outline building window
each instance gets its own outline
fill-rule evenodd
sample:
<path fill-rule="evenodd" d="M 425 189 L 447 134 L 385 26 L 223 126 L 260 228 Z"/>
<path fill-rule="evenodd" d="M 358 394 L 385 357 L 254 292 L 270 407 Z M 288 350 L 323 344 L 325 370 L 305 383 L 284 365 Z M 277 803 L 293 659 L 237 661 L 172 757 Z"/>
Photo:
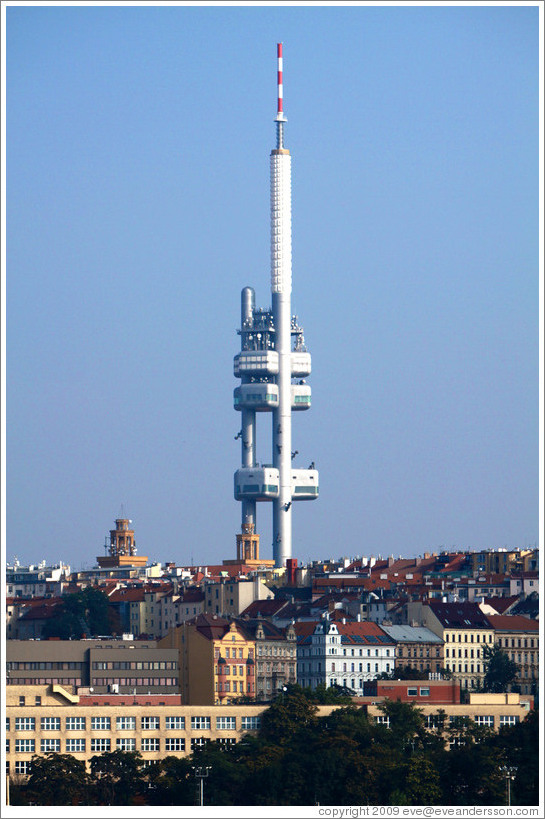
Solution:
<path fill-rule="evenodd" d="M 116 749 L 124 751 L 132 751 L 136 750 L 136 738 L 116 738 Z"/>
<path fill-rule="evenodd" d="M 219 742 L 220 749 L 224 750 L 230 747 L 233 747 L 236 743 L 236 738 L 230 738 L 222 737 L 218 739 L 218 744 Z"/>
<path fill-rule="evenodd" d="M 66 739 L 66 753 L 72 753 L 85 752 L 85 747 L 86 741 L 82 738 L 75 739 Z"/>
<path fill-rule="evenodd" d="M 191 739 L 191 752 L 197 749 L 203 747 L 211 741 L 207 738 L 203 737 L 196 737 Z"/>
<path fill-rule="evenodd" d="M 60 730 L 61 726 L 61 721 L 60 717 L 41 717 L 41 730 Z"/>
<path fill-rule="evenodd" d="M 185 738 L 181 737 L 168 737 L 165 741 L 165 751 L 185 751 Z"/>
<path fill-rule="evenodd" d="M 85 730 L 86 724 L 86 717 L 66 717 L 66 730 Z"/>
<path fill-rule="evenodd" d="M 47 739 L 41 738 L 40 749 L 42 753 L 53 752 L 60 752 L 60 739 Z"/>
<path fill-rule="evenodd" d="M 141 742 L 141 750 L 145 752 L 160 751 L 160 738 L 143 738 Z"/>
<path fill-rule="evenodd" d="M 30 731 L 35 731 L 35 717 L 15 717 L 15 730 Z"/>
<path fill-rule="evenodd" d="M 141 726 L 142 730 L 158 730 L 160 726 L 160 716 L 155 716 L 151 717 L 141 717 Z"/>
<path fill-rule="evenodd" d="M 210 730 L 211 726 L 211 717 L 202 717 L 196 716 L 191 718 L 191 730 Z"/>
<path fill-rule="evenodd" d="M 259 730 L 261 722 L 260 716 L 241 716 L 241 730 Z"/>
<path fill-rule="evenodd" d="M 430 688 L 428 687 L 420 687 L 420 696 L 430 696 Z"/>
<path fill-rule="evenodd" d="M 117 730 L 136 730 L 136 717 L 128 716 L 117 716 L 116 719 L 116 726 Z"/>
<path fill-rule="evenodd" d="M 31 769 L 31 765 L 30 761 L 15 761 L 15 774 L 26 775 L 30 774 Z"/>
<path fill-rule="evenodd" d="M 96 753 L 106 752 L 110 752 L 111 748 L 111 740 L 108 738 L 101 738 L 99 739 L 91 739 L 91 752 Z"/>
<path fill-rule="evenodd" d="M 181 716 L 167 716 L 165 719 L 166 723 L 165 726 L 166 730 L 185 730 L 185 717 Z"/>
<path fill-rule="evenodd" d="M 388 716 L 382 715 L 380 715 L 376 717 L 376 723 L 379 725 L 384 725 L 384 726 L 389 728 L 390 724 L 390 720 Z"/>
<path fill-rule="evenodd" d="M 407 695 L 410 696 L 417 696 L 418 694 L 418 688 L 416 687 L 408 687 L 407 690 Z"/>
<path fill-rule="evenodd" d="M 91 730 L 111 730 L 111 717 L 91 717 Z"/>
<path fill-rule="evenodd" d="M 500 715 L 499 720 L 499 726 L 506 725 L 516 725 L 519 721 L 519 715 Z"/>
<path fill-rule="evenodd" d="M 216 730 L 236 730 L 236 717 L 224 716 L 220 717 L 216 717 Z"/>
<path fill-rule="evenodd" d="M 35 739 L 16 739 L 15 742 L 15 753 L 35 753 Z"/>
<path fill-rule="evenodd" d="M 476 715 L 474 718 L 476 724 L 479 725 L 494 728 L 494 715 Z"/>

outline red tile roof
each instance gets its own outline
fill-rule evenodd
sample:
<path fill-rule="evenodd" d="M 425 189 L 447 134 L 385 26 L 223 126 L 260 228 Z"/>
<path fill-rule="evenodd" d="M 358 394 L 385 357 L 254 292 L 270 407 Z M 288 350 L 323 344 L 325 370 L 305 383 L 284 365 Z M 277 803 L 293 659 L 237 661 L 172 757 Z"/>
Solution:
<path fill-rule="evenodd" d="M 286 606 L 287 602 L 285 599 L 267 599 L 265 600 L 258 600 L 251 603 L 241 614 L 242 617 L 249 616 L 247 617 L 254 618 L 260 615 L 263 617 L 273 616 Z"/>
<path fill-rule="evenodd" d="M 530 618 L 520 615 L 487 615 L 487 618 L 493 626 L 495 630 L 506 631 L 528 632 L 539 633 L 539 622 Z"/>
<path fill-rule="evenodd" d="M 491 607 L 500 615 L 504 613 L 509 608 L 515 604 L 519 599 L 519 595 L 507 597 L 494 596 L 492 597 L 483 597 L 484 603 Z"/>

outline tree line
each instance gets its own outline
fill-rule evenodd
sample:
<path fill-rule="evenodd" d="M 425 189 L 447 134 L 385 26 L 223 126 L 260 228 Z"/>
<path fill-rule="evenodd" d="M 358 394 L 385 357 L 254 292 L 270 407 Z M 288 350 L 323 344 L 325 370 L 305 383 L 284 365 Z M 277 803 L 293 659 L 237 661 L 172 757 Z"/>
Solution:
<path fill-rule="evenodd" d="M 378 724 L 362 708 L 345 702 L 329 716 L 318 716 L 316 701 L 321 695 L 293 685 L 287 687 L 263 714 L 257 735 L 247 734 L 232 747 L 212 741 L 183 759 L 169 756 L 146 766 L 139 752 L 114 751 L 92 757 L 89 772 L 83 762 L 67 754 L 52 753 L 33 757 L 29 779 L 11 785 L 11 805 L 198 805 L 199 795 L 198 769 L 209 771 L 204 781 L 204 805 L 217 806 L 402 805 L 505 805 L 507 784 L 502 765 L 517 766 L 517 774 L 511 785 L 511 805 L 539 805 L 539 720 L 534 710 L 524 722 L 495 731 L 477 725 L 468 718 L 449 719 L 440 709 L 428 723 L 416 705 L 386 700 L 380 705 L 385 724 Z M 332 702 L 335 694 L 326 693 Z"/>

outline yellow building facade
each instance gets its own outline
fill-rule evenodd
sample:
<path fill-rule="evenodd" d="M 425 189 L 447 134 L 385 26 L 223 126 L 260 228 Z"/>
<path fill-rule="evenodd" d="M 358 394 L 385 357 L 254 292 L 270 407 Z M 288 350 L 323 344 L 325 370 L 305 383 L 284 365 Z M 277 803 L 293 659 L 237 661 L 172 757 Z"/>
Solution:
<path fill-rule="evenodd" d="M 179 648 L 180 688 L 183 702 L 191 705 L 204 704 L 212 705 L 236 703 L 241 697 L 254 699 L 256 691 L 255 670 L 255 642 L 247 637 L 236 624 L 211 615 L 200 615 L 195 621 L 186 623 L 171 631 L 157 643 L 160 648 Z"/>
<path fill-rule="evenodd" d="M 89 764 L 92 756 L 116 750 L 138 751 L 147 764 L 168 756 L 184 757 L 211 741 L 217 741 L 226 746 L 232 745 L 241 740 L 245 734 L 259 731 L 262 712 L 269 706 L 248 704 L 196 705 L 182 705 L 178 696 L 168 695 L 146 696 L 80 696 L 71 693 L 59 685 L 49 686 L 11 686 L 6 689 L 5 706 L 6 773 L 10 777 L 28 775 L 33 754 L 41 755 L 50 752 L 67 753 Z M 468 705 L 417 705 L 430 725 L 440 709 L 449 721 L 463 716 L 494 730 L 523 721 L 529 714 L 532 700 L 517 694 L 471 694 Z M 366 706 L 369 717 L 383 724 L 385 719 L 376 700 Z M 318 706 L 318 717 L 326 716 L 340 706 Z"/>

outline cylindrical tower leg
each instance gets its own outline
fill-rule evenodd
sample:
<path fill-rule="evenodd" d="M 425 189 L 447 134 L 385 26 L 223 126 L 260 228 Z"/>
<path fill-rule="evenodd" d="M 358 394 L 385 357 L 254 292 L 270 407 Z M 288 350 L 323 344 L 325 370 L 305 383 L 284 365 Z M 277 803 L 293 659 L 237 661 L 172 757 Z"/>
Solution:
<path fill-rule="evenodd" d="M 256 466 L 256 415 L 253 410 L 243 409 L 241 413 L 242 417 L 242 434 L 241 439 L 242 457 L 241 459 L 243 467 L 252 467 Z M 242 505 L 242 524 L 248 523 L 252 523 L 257 527 L 256 514 L 256 504 L 255 500 L 243 500 Z"/>
<path fill-rule="evenodd" d="M 292 444 L 291 423 L 291 302 L 289 293 L 273 293 L 273 312 L 276 330 L 276 347 L 279 357 L 279 373 L 277 377 L 279 392 L 279 405 L 274 414 L 273 423 L 273 462 L 279 471 L 279 496 L 273 503 L 273 550 L 276 567 L 284 566 L 292 551 L 291 534 L 291 509 L 292 493 L 291 470 L 291 448 Z"/>

